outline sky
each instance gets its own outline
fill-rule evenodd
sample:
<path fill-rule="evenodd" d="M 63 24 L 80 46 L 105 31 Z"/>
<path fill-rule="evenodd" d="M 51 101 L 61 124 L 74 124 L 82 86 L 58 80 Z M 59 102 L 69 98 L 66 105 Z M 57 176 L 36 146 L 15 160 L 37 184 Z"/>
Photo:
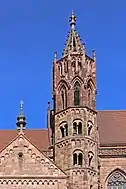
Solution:
<path fill-rule="evenodd" d="M 27 118 L 27 128 L 39 128 L 38 129 L 46 127 L 46 121 L 47 105 L 48 101 L 51 101 L 52 95 L 52 63 L 54 56 L 54 52 L 58 51 L 58 58 L 60 58 L 63 50 L 69 29 L 69 17 L 73 9 L 77 18 L 76 28 L 83 42 L 85 42 L 87 54 L 91 55 L 92 50 L 95 49 L 97 58 L 97 87 L 98 91 L 97 98 L 97 109 L 103 110 L 120 109 L 126 109 L 126 37 L 126 0 L 112 0 L 65 0 L 61 1 L 57 0 L 10 0 L 5 0 L 0 2 L 0 129 L 16 129 L 16 118 L 19 114 L 19 108 L 20 100 L 24 100 L 24 112 Z"/>

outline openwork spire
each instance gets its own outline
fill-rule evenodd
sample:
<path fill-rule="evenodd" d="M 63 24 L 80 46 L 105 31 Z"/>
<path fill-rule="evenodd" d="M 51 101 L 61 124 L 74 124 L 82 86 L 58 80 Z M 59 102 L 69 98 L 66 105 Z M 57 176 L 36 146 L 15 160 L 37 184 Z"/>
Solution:
<path fill-rule="evenodd" d="M 20 113 L 18 117 L 17 116 L 17 121 L 16 126 L 17 124 L 17 130 L 21 131 L 25 130 L 26 122 L 26 117 L 24 116 L 23 109 L 23 105 L 24 105 L 23 101 L 20 101 Z"/>
<path fill-rule="evenodd" d="M 77 32 L 75 28 L 76 24 L 76 17 L 72 11 L 72 14 L 69 20 L 70 24 L 70 32 L 68 33 L 68 37 L 66 43 L 65 50 L 64 48 L 63 56 L 68 54 L 75 53 L 81 53 L 83 52 L 84 54 L 84 46 L 81 41 L 80 38 L 80 37 Z"/>

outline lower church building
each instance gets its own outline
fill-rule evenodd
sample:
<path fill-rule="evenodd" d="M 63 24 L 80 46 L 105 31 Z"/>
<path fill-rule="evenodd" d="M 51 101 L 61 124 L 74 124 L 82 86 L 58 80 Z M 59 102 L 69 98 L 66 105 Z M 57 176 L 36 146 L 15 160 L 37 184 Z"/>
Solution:
<path fill-rule="evenodd" d="M 47 120 L 47 129 L 35 130 L 26 129 L 26 118 L 23 112 L 23 102 L 20 103 L 20 113 L 17 119 L 17 130 L 0 130 L 0 189 L 83 189 L 126 189 L 126 121 L 126 111 L 96 111 L 96 95 L 97 91 L 96 78 L 96 56 L 95 51 L 92 51 L 92 55 L 91 57 L 86 54 L 85 46 L 81 41 L 77 31 L 76 30 L 76 18 L 73 12 L 70 19 L 70 29 L 64 50 L 61 58 L 57 60 L 57 54 L 55 53 L 53 64 L 52 74 L 53 84 L 52 89 L 53 109 L 50 109 L 50 103 L 48 103 Z"/>

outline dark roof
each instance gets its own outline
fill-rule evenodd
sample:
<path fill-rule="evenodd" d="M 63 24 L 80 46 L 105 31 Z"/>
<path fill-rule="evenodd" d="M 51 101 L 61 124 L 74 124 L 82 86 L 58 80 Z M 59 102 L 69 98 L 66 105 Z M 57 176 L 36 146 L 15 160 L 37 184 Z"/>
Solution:
<path fill-rule="evenodd" d="M 99 130 L 100 144 L 102 146 L 119 146 L 126 145 L 126 110 L 117 110 L 113 111 L 113 110 L 111 111 L 98 111 L 97 121 Z"/>
<path fill-rule="evenodd" d="M 26 130 L 24 131 L 25 135 L 35 146 L 39 148 L 39 150 L 43 151 L 47 151 L 49 146 L 48 134 L 48 130 L 46 129 L 42 129 L 40 130 Z M 6 145 L 7 145 L 17 136 L 18 132 L 17 130 L 0 130 L 0 151 L 6 147 Z"/>

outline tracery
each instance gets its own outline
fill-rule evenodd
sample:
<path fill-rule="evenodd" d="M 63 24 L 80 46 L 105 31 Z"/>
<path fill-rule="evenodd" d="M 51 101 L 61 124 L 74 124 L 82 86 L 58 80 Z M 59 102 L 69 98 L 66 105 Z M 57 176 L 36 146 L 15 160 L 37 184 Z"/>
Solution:
<path fill-rule="evenodd" d="M 110 177 L 107 184 L 107 189 L 126 189 L 126 178 L 125 177 L 121 172 L 117 171 L 113 173 Z"/>

